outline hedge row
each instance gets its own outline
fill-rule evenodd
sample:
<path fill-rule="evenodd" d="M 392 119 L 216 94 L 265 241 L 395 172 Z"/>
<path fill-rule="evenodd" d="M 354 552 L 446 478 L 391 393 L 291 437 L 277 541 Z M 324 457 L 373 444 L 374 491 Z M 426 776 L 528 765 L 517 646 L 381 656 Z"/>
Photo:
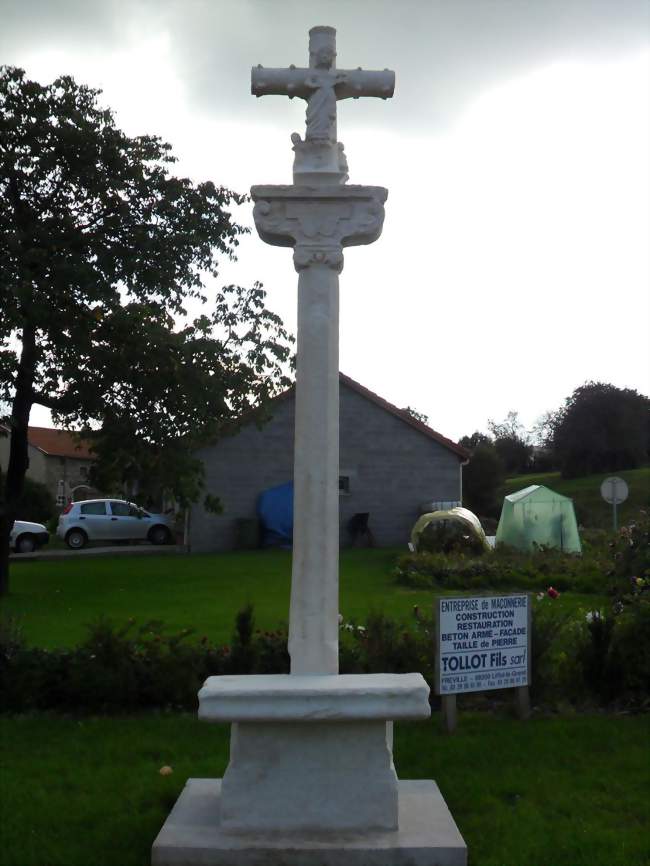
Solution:
<path fill-rule="evenodd" d="M 539 549 L 527 554 L 505 547 L 499 547 L 494 552 L 476 556 L 465 556 L 461 554 L 427 553 L 407 553 L 398 558 L 395 574 L 397 582 L 411 588 L 475 590 L 489 589 L 502 590 L 541 591 L 551 584 L 561 591 L 571 590 L 576 592 L 602 594 L 611 588 L 610 564 L 600 551 L 583 556 L 575 556 L 552 549 Z"/>
<path fill-rule="evenodd" d="M 286 629 L 266 633 L 254 629 L 253 612 L 250 606 L 239 613 L 231 645 L 215 647 L 206 640 L 192 641 L 190 631 L 169 635 L 160 623 L 149 623 L 137 629 L 133 622 L 120 629 L 105 620 L 93 624 L 84 643 L 71 650 L 50 651 L 25 646 L 13 624 L 6 622 L 0 632 L 0 691 L 4 711 L 18 712 L 37 710 L 114 713 L 150 708 L 196 710 L 198 690 L 208 676 L 219 674 L 279 673 L 289 671 Z M 626 598 L 610 611 L 591 611 L 569 615 L 561 613 L 549 597 L 534 602 L 532 644 L 532 698 L 537 703 L 609 706 L 613 703 L 646 707 L 650 693 L 650 602 L 642 592 Z M 415 609 L 412 622 L 403 625 L 379 613 L 369 617 L 365 624 L 343 623 L 341 627 L 340 666 L 343 673 L 420 671 L 433 687 L 435 664 L 433 624 Z"/>

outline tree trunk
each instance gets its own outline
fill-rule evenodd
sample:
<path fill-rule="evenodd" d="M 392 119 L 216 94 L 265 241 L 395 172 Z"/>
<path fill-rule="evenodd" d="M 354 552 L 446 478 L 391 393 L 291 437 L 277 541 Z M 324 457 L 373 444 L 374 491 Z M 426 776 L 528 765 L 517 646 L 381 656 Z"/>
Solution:
<path fill-rule="evenodd" d="M 33 401 L 33 387 L 37 356 L 35 328 L 29 324 L 24 327 L 22 337 L 22 351 L 16 379 L 16 389 L 13 402 L 10 423 L 11 431 L 9 461 L 4 482 L 4 494 L 0 503 L 0 596 L 9 593 L 9 537 L 15 519 L 18 501 L 23 491 L 25 475 L 29 464 L 28 453 L 28 430 L 29 418 Z"/>

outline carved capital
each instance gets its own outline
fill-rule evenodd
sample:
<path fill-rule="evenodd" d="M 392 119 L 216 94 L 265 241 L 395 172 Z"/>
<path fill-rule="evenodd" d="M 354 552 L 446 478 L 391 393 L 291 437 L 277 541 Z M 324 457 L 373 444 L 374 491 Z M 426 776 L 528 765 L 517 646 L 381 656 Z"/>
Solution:
<path fill-rule="evenodd" d="M 251 194 L 255 204 L 253 213 L 256 227 L 261 238 L 269 244 L 296 248 L 294 259 L 296 268 L 301 269 L 314 264 L 323 264 L 341 270 L 343 261 L 341 249 L 347 246 L 369 244 L 378 238 L 382 229 L 387 191 L 380 187 L 346 186 L 316 187 L 294 186 L 258 186 L 252 188 Z"/>
<path fill-rule="evenodd" d="M 321 247 L 302 245 L 296 245 L 294 248 L 294 266 L 297 271 L 301 271 L 308 267 L 317 265 L 326 266 L 340 273 L 343 267 L 344 259 L 341 246 L 325 247 Z"/>

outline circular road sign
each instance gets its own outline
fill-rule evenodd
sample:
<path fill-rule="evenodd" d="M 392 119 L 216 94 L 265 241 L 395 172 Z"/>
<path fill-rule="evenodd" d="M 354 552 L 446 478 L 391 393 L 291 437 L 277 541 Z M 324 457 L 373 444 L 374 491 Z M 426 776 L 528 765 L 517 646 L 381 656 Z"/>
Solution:
<path fill-rule="evenodd" d="M 620 477 L 613 476 L 605 479 L 602 483 L 600 489 L 601 495 L 605 501 L 611 504 L 620 504 L 628 498 L 629 491 L 627 483 Z"/>

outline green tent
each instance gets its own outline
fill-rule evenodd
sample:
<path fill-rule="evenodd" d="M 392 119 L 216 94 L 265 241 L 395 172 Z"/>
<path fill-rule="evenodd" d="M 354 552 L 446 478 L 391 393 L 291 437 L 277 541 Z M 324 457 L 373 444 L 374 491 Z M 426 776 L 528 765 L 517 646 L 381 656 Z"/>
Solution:
<path fill-rule="evenodd" d="M 572 500 L 541 485 L 532 485 L 505 497 L 496 535 L 496 545 L 503 543 L 522 550 L 531 550 L 533 545 L 555 547 L 567 552 L 581 554 L 581 544 Z"/>

